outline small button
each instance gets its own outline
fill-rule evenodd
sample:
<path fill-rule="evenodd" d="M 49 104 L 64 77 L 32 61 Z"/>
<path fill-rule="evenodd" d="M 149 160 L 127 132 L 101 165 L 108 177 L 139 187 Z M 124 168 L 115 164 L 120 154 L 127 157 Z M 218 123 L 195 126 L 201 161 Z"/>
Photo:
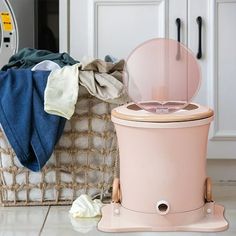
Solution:
<path fill-rule="evenodd" d="M 10 43 L 10 37 L 4 37 L 3 40 L 4 43 Z"/>
<path fill-rule="evenodd" d="M 207 211 L 208 215 L 209 214 L 212 212 L 210 208 L 208 208 Z"/>

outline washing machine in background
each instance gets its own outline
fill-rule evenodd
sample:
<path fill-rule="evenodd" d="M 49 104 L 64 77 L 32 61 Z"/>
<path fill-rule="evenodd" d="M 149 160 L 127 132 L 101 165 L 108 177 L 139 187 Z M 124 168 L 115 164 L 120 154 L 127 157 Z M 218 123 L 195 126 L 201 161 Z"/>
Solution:
<path fill-rule="evenodd" d="M 25 47 L 35 47 L 35 34 L 36 30 L 35 25 L 36 20 L 35 5 L 35 1 L 33 0 L 5 0 L 2 2 L 8 2 L 14 14 L 16 23 L 17 24 L 18 34 L 18 41 L 19 39 L 18 46 L 18 50 L 19 50 Z"/>
<path fill-rule="evenodd" d="M 34 1 L 30 0 L 20 0 L 22 1 L 14 0 L 0 0 L 0 68 L 7 63 L 10 57 L 14 54 L 20 49 L 26 47 L 34 47 L 35 24 L 34 9 Z"/>
<path fill-rule="evenodd" d="M 53 52 L 59 52 L 59 0 L 6 0 L 2 2 L 9 2 L 14 13 L 16 19 L 18 30 L 19 40 L 19 44 L 18 48 L 19 50 L 23 48 L 28 47 L 40 49 L 49 50 Z"/>
<path fill-rule="evenodd" d="M 11 55 L 12 55 L 17 51 L 18 47 L 19 40 L 18 35 L 18 30 L 15 16 L 13 11 L 8 1 L 0 1 L 0 67 L 1 67 L 5 64 L 6 64 Z"/>
<path fill-rule="evenodd" d="M 7 63 L 10 57 L 19 50 L 26 47 L 33 48 L 49 50 L 53 52 L 59 52 L 59 0 L 0 0 L 0 68 Z"/>

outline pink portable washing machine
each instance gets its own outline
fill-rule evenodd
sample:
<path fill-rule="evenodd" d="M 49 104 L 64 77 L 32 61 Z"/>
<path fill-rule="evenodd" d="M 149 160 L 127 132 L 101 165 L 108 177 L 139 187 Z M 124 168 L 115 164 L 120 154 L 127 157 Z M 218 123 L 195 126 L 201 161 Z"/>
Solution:
<path fill-rule="evenodd" d="M 210 108 L 190 102 L 198 90 L 200 82 L 200 71 L 197 61 L 191 52 L 181 44 L 173 40 L 161 39 L 152 39 L 142 44 L 133 51 L 128 58 L 124 75 L 124 80 L 129 96 L 134 102 L 115 108 L 112 112 L 112 120 L 115 125 L 118 139 L 120 158 L 120 178 L 114 180 L 113 189 L 113 203 L 102 207 L 102 218 L 98 225 L 98 230 L 110 232 L 145 231 L 202 231 L 209 232 L 227 230 L 228 224 L 224 217 L 224 207 L 215 203 L 212 198 L 211 180 L 206 175 L 206 158 L 209 127 L 214 115 Z"/>

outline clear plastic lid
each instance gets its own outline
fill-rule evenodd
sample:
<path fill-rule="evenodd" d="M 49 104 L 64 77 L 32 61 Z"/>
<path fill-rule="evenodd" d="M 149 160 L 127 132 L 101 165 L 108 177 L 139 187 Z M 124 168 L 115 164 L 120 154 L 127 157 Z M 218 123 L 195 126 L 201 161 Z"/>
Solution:
<path fill-rule="evenodd" d="M 157 113 L 170 113 L 181 109 L 190 103 L 194 96 L 199 91 L 201 76 L 200 68 L 196 59 L 192 52 L 179 42 L 169 39 L 153 39 L 143 43 L 134 50 L 132 52 L 129 56 L 126 62 L 126 68 L 124 72 L 124 83 L 128 93 L 133 102 L 134 102 L 141 108 L 150 112 Z"/>

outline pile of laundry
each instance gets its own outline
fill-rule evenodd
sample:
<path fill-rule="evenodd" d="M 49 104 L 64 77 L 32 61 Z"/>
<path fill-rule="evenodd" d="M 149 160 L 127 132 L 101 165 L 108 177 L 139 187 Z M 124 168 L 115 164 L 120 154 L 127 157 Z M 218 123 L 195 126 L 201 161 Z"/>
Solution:
<path fill-rule="evenodd" d="M 122 74 L 124 66 L 124 60 L 116 60 L 109 56 L 105 58 L 105 61 L 99 59 L 76 61 L 66 53 L 53 53 L 48 51 L 25 48 L 20 51 L 11 57 L 8 64 L 3 67 L 0 72 L 0 123 L 8 140 L 22 165 L 33 171 L 40 171 L 49 159 L 55 147 L 63 132 L 66 120 L 71 118 L 75 110 L 75 106 L 80 93 L 81 86 L 85 87 L 90 94 L 102 100 L 110 103 L 121 104 L 127 102 L 128 98 L 122 82 Z"/>

